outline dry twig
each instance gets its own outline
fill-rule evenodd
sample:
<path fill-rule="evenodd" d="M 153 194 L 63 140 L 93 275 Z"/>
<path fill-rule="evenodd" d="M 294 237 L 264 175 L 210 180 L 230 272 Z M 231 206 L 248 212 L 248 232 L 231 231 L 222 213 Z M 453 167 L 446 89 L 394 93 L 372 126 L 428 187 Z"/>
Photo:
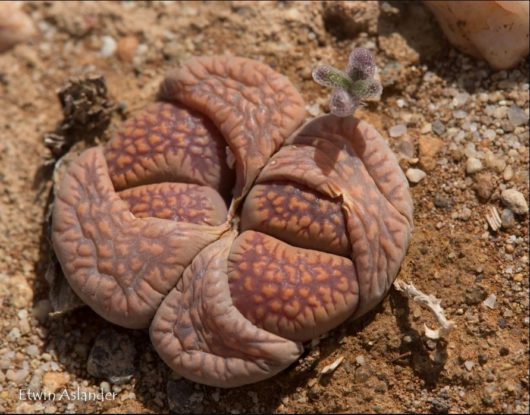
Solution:
<path fill-rule="evenodd" d="M 410 298 L 424 307 L 429 309 L 433 313 L 441 327 L 441 330 L 432 330 L 425 326 L 425 335 L 431 339 L 435 339 L 446 336 L 455 326 L 454 322 L 446 318 L 444 311 L 440 304 L 442 301 L 432 295 L 427 295 L 416 288 L 412 283 L 408 284 L 402 281 L 396 280 L 394 283 L 394 287 L 399 291 L 405 293 Z"/>

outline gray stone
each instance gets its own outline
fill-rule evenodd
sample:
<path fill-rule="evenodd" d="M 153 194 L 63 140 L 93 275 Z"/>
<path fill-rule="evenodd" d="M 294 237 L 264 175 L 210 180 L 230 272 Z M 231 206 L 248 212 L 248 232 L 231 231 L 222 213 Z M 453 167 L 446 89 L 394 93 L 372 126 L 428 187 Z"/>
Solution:
<path fill-rule="evenodd" d="M 399 142 L 398 147 L 398 151 L 399 155 L 408 160 L 410 160 L 414 157 L 415 153 L 415 149 L 413 144 L 409 141 L 404 140 Z"/>
<path fill-rule="evenodd" d="M 36 370 L 34 374 L 32 376 L 30 381 L 28 385 L 28 389 L 34 392 L 38 392 L 41 390 L 42 380 L 42 371 L 38 370 Z"/>
<path fill-rule="evenodd" d="M 467 115 L 468 114 L 464 111 L 460 110 L 453 112 L 453 117 L 456 119 L 464 119 Z"/>
<path fill-rule="evenodd" d="M 528 118 L 524 110 L 519 107 L 515 105 L 512 105 L 508 111 L 508 118 L 511 124 L 515 127 L 528 123 Z"/>
<path fill-rule="evenodd" d="M 39 348 L 35 345 L 29 345 L 26 349 L 26 354 L 33 357 L 38 355 L 39 353 Z"/>
<path fill-rule="evenodd" d="M 7 371 L 6 376 L 8 380 L 13 382 L 17 385 L 21 385 L 25 380 L 28 376 L 30 372 L 29 365 L 27 362 L 23 362 L 23 366 L 21 369 L 15 370 L 10 369 Z"/>
<path fill-rule="evenodd" d="M 515 220 L 513 212 L 509 209 L 505 209 L 502 211 L 501 218 L 501 225 L 503 229 L 508 229 L 515 225 Z"/>
<path fill-rule="evenodd" d="M 505 206 L 515 213 L 520 215 L 524 215 L 528 214 L 528 205 L 525 198 L 523 194 L 515 189 L 514 188 L 505 190 L 501 193 L 501 199 Z"/>
<path fill-rule="evenodd" d="M 493 110 L 493 116 L 498 119 L 501 119 L 505 117 L 508 111 L 507 107 L 501 106 L 497 107 Z"/>
<path fill-rule="evenodd" d="M 465 93 L 458 93 L 453 99 L 453 105 L 456 106 L 461 106 L 465 104 L 466 103 L 470 96 L 468 93 L 464 92 Z"/>
<path fill-rule="evenodd" d="M 495 138 L 496 136 L 496 132 L 494 130 L 490 129 L 486 129 L 484 133 L 484 138 L 487 139 L 491 140 Z"/>
<path fill-rule="evenodd" d="M 439 397 L 441 398 L 436 397 L 431 400 L 431 411 L 434 413 L 441 414 L 445 414 L 449 412 L 450 408 L 450 403 L 449 403 L 447 398 L 445 397 Z"/>
<path fill-rule="evenodd" d="M 450 209 L 452 206 L 452 202 L 451 198 L 447 195 L 442 193 L 437 193 L 434 198 L 434 204 L 437 208 L 444 209 Z"/>
<path fill-rule="evenodd" d="M 437 120 L 436 121 L 432 123 L 432 131 L 439 136 L 440 136 L 444 133 L 446 129 L 444 124 L 441 121 Z"/>
<path fill-rule="evenodd" d="M 120 384 L 125 383 L 131 379 L 135 371 L 134 362 L 136 351 L 133 343 L 128 335 L 116 331 L 112 329 L 106 329 L 97 337 L 88 357 L 87 368 L 88 373 L 97 378 L 104 378 L 115 384 Z"/>
<path fill-rule="evenodd" d="M 399 137 L 407 133 L 407 129 L 406 125 L 402 124 L 398 124 L 398 125 L 393 126 L 389 129 L 389 133 L 390 137 L 395 138 Z"/>
<path fill-rule="evenodd" d="M 355 370 L 355 376 L 354 374 L 355 382 L 360 383 L 364 383 L 371 377 L 373 372 L 369 366 L 368 365 L 364 365 L 359 367 Z"/>
<path fill-rule="evenodd" d="M 496 295 L 494 294 L 490 294 L 483 302 L 483 304 L 487 307 L 491 309 L 494 309 L 495 307 L 496 299 Z"/>

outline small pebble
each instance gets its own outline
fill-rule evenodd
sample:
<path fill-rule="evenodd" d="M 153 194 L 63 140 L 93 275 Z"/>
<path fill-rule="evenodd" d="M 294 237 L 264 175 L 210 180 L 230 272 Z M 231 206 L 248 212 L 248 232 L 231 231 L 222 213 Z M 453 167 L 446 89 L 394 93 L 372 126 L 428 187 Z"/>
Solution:
<path fill-rule="evenodd" d="M 112 56 L 115 52 L 117 48 L 117 44 L 115 40 L 110 36 L 103 36 L 102 39 L 102 46 L 100 50 L 100 55 L 104 57 L 108 57 Z"/>
<path fill-rule="evenodd" d="M 450 407 L 450 403 L 446 398 L 442 397 L 440 398 L 435 398 L 431 400 L 431 412 L 433 413 L 440 414 L 444 414 L 449 413 Z"/>
<path fill-rule="evenodd" d="M 514 174 L 513 169 L 509 164 L 504 170 L 503 173 L 503 179 L 506 181 L 510 181 L 513 177 Z"/>
<path fill-rule="evenodd" d="M 487 307 L 491 309 L 494 309 L 495 307 L 496 299 L 496 295 L 494 294 L 490 294 L 483 302 L 483 304 Z"/>
<path fill-rule="evenodd" d="M 514 224 L 515 226 L 515 217 L 513 216 L 513 212 L 509 209 L 504 209 L 501 214 L 501 225 L 503 229 L 510 229 Z"/>
<path fill-rule="evenodd" d="M 482 170 L 483 168 L 482 162 L 478 159 L 473 157 L 471 157 L 467 160 L 466 165 L 466 173 L 469 174 L 473 174 Z"/>
<path fill-rule="evenodd" d="M 20 336 L 20 332 L 19 328 L 15 327 L 8 333 L 7 338 L 11 340 L 15 340 L 19 338 Z"/>
<path fill-rule="evenodd" d="M 432 130 L 432 125 L 430 123 L 426 123 L 421 127 L 420 132 L 422 134 L 427 134 L 431 132 Z"/>
<path fill-rule="evenodd" d="M 463 221 L 467 221 L 471 218 L 472 212 L 470 208 L 464 207 L 461 211 L 457 216 L 457 218 Z"/>
<path fill-rule="evenodd" d="M 453 117 L 456 119 L 462 119 L 466 117 L 467 115 L 468 114 L 464 111 L 460 110 L 453 112 Z"/>
<path fill-rule="evenodd" d="M 112 384 L 120 384 L 129 381 L 135 372 L 134 361 L 136 352 L 134 344 L 128 335 L 116 331 L 112 329 L 106 329 L 99 334 L 90 352 L 87 363 L 87 372 L 94 377 L 105 378 Z"/>
<path fill-rule="evenodd" d="M 103 381 L 100 383 L 100 387 L 104 394 L 105 394 L 111 391 L 111 388 L 109 382 L 105 381 Z"/>
<path fill-rule="evenodd" d="M 464 362 L 464 365 L 467 371 L 471 371 L 472 370 L 474 366 L 474 362 L 469 360 Z"/>
<path fill-rule="evenodd" d="M 499 106 L 494 109 L 492 114 L 494 118 L 501 119 L 505 117 L 507 113 L 507 108 L 503 106 Z"/>
<path fill-rule="evenodd" d="M 409 141 L 404 140 L 399 142 L 398 147 L 398 154 L 407 160 L 410 160 L 414 158 L 415 153 L 415 149 L 413 144 Z"/>
<path fill-rule="evenodd" d="M 132 36 L 126 36 L 128 37 L 121 38 L 118 42 L 116 48 L 117 55 L 119 59 L 125 62 L 132 62 L 136 52 L 139 43 L 136 37 Z"/>
<path fill-rule="evenodd" d="M 356 363 L 360 366 L 364 365 L 365 364 L 365 360 L 364 356 L 360 355 L 358 356 L 357 356 L 355 360 L 356 360 Z"/>
<path fill-rule="evenodd" d="M 478 285 L 474 285 L 466 289 L 464 300 L 466 304 L 470 306 L 479 304 L 486 299 L 486 292 L 485 290 L 482 286 Z"/>
<path fill-rule="evenodd" d="M 29 374 L 29 364 L 28 366 L 26 361 L 26 365 L 22 369 L 16 370 L 9 369 L 6 373 L 6 376 L 8 380 L 13 382 L 18 385 L 21 385 Z"/>
<path fill-rule="evenodd" d="M 515 213 L 520 215 L 524 215 L 528 214 L 528 206 L 525 198 L 523 194 L 515 189 L 506 189 L 501 194 L 501 198 L 506 207 Z"/>
<path fill-rule="evenodd" d="M 39 348 L 35 345 L 29 345 L 26 349 L 26 354 L 29 356 L 37 356 L 39 353 Z"/>
<path fill-rule="evenodd" d="M 435 169 L 437 165 L 438 161 L 438 154 L 443 148 L 445 144 L 443 140 L 437 138 L 426 136 L 421 136 L 418 141 L 419 153 L 420 165 L 424 171 L 431 171 Z"/>
<path fill-rule="evenodd" d="M 32 376 L 30 381 L 28 385 L 28 389 L 29 389 L 36 392 L 41 390 L 42 378 L 42 372 L 38 369 Z"/>
<path fill-rule="evenodd" d="M 355 381 L 359 383 L 363 383 L 367 381 L 372 376 L 373 372 L 367 365 L 362 365 L 364 366 L 359 366 L 355 371 L 354 377 Z"/>
<path fill-rule="evenodd" d="M 484 133 L 484 138 L 489 139 L 494 139 L 496 137 L 496 133 L 495 131 L 491 129 L 487 129 Z"/>
<path fill-rule="evenodd" d="M 488 200 L 491 196 L 495 188 L 495 183 L 493 178 L 490 174 L 485 174 L 485 175 L 478 177 L 473 187 L 479 200 L 484 202 Z"/>
<path fill-rule="evenodd" d="M 458 93 L 453 99 L 452 104 L 456 107 L 458 107 L 463 105 L 466 103 L 470 96 L 468 93 L 464 92 L 465 93 Z"/>
<path fill-rule="evenodd" d="M 528 116 L 526 115 L 524 110 L 519 107 L 515 105 L 512 105 L 508 111 L 508 118 L 511 124 L 515 127 L 528 123 Z"/>
<path fill-rule="evenodd" d="M 450 197 L 445 194 L 441 193 L 436 193 L 435 197 L 434 198 L 434 203 L 435 207 L 442 209 L 447 209 L 451 208 L 452 204 L 452 201 Z"/>
<path fill-rule="evenodd" d="M 407 133 L 407 129 L 406 125 L 402 124 L 400 124 L 398 125 L 392 126 L 389 130 L 389 135 L 393 138 L 401 137 L 403 135 Z"/>
<path fill-rule="evenodd" d="M 437 120 L 433 123 L 432 124 L 432 131 L 436 134 L 440 136 L 444 133 L 446 129 L 444 125 L 441 121 Z"/>
<path fill-rule="evenodd" d="M 422 170 L 414 168 L 409 168 L 406 172 L 406 176 L 411 183 L 418 183 L 426 177 L 426 173 Z"/>

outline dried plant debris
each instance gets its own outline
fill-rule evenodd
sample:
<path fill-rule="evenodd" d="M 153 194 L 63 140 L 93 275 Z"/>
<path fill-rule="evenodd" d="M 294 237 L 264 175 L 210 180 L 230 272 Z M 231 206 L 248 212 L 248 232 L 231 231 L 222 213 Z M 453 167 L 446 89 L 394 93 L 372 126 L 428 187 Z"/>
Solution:
<path fill-rule="evenodd" d="M 333 88 L 333 92 L 330 100 L 330 109 L 333 114 L 340 117 L 347 117 L 352 115 L 365 99 L 380 96 L 382 92 L 382 86 L 374 77 L 376 69 L 374 59 L 368 50 L 363 48 L 355 48 L 350 54 L 347 67 L 345 72 L 328 65 L 320 65 L 314 68 L 312 75 L 315 82 L 323 86 Z"/>
<path fill-rule="evenodd" d="M 44 143 L 51 153 L 45 164 L 54 164 L 78 141 L 82 140 L 88 143 L 93 143 L 97 138 L 101 138 L 110 124 L 112 115 L 117 107 L 107 96 L 107 87 L 103 75 L 90 75 L 84 78 L 70 79 L 67 83 L 58 93 L 64 117 L 55 131 L 44 136 Z"/>
<path fill-rule="evenodd" d="M 497 209 L 496 208 L 492 206 L 488 214 L 486 214 L 486 220 L 490 227 L 493 231 L 496 231 L 500 229 L 502 224 L 502 221 Z"/>
<path fill-rule="evenodd" d="M 45 218 L 44 233 L 49 238 L 53 200 L 59 184 L 70 162 L 78 157 L 85 148 L 97 144 L 97 140 L 102 138 L 111 121 L 112 115 L 118 107 L 107 97 L 107 87 L 103 75 L 92 74 L 82 78 L 71 79 L 59 90 L 58 95 L 63 113 L 63 119 L 58 125 L 55 131 L 44 135 L 44 143 L 50 152 L 36 178 L 36 184 L 42 185 L 52 173 L 53 184 Z M 49 298 L 53 310 L 52 315 L 59 315 L 84 305 L 73 291 L 66 280 L 54 252 L 49 251 L 49 263 L 45 278 L 50 287 Z"/>
<path fill-rule="evenodd" d="M 425 336 L 431 339 L 437 339 L 441 337 L 445 337 L 455 326 L 454 322 L 446 318 L 443 308 L 441 306 L 441 300 L 431 295 L 427 295 L 416 288 L 412 283 L 408 284 L 397 279 L 394 283 L 394 287 L 399 291 L 404 293 L 409 298 L 428 309 L 433 313 L 441 327 L 440 329 L 432 330 L 425 326 Z"/>
<path fill-rule="evenodd" d="M 344 358 L 343 356 L 338 357 L 335 361 L 328 365 L 323 368 L 320 373 L 323 375 L 329 374 L 335 371 L 342 362 L 343 362 Z"/>

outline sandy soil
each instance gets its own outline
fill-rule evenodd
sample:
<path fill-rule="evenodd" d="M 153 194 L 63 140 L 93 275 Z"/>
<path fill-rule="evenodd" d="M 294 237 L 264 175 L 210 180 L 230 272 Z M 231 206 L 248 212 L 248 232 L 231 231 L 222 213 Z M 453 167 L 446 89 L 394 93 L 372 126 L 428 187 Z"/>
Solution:
<path fill-rule="evenodd" d="M 486 66 L 451 49 L 422 5 L 306 3 L 284 2 L 179 3 L 161 2 L 64 3 L 44 2 L 23 5 L 41 32 L 39 38 L 0 54 L 0 337 L 0 412 L 72 413 L 77 412 L 275 412 L 282 413 L 341 412 L 509 412 L 528 413 L 528 215 L 505 215 L 502 229 L 492 231 L 485 218 L 492 206 L 503 212 L 502 190 L 517 189 L 528 201 L 528 64 L 496 73 Z M 438 297 L 456 328 L 444 342 L 426 339 L 423 326 L 436 327 L 432 316 L 394 290 L 380 306 L 362 319 L 340 327 L 312 347 L 298 363 L 266 382 L 230 390 L 210 388 L 179 379 L 159 360 L 145 332 L 113 328 L 112 336 L 125 336 L 132 346 L 122 352 L 132 359 L 133 377 L 122 385 L 111 385 L 106 379 L 91 376 L 87 370 L 88 358 L 99 333 L 113 327 L 85 307 L 54 317 L 46 316 L 50 308 L 45 272 L 49 264 L 48 246 L 43 230 L 51 180 L 45 180 L 40 167 L 49 152 L 42 143 L 44 134 L 54 131 L 63 118 L 57 92 L 69 79 L 94 73 L 104 75 L 111 99 L 118 107 L 102 140 L 109 136 L 123 118 L 151 101 L 165 72 L 190 56 L 227 53 L 261 60 L 289 77 L 301 92 L 312 116 L 327 111 L 328 92 L 311 81 L 311 68 L 320 61 L 342 68 L 352 47 L 364 46 L 374 51 L 385 90 L 380 101 L 371 103 L 356 115 L 373 123 L 388 139 L 393 149 L 401 155 L 402 169 L 420 168 L 427 176 L 411 188 L 415 205 L 415 231 L 399 277 Z M 107 390 L 116 392 L 117 398 L 105 401 L 21 401 L 20 390 L 29 388 L 45 390 Z M 469 157 L 481 160 L 481 171 L 465 173 Z M 321 376 L 321 369 L 341 357 L 345 358 L 333 373 Z M 405 134 L 388 133 L 403 123 L 407 127 Z M 112 53 L 113 41 L 119 47 Z"/>

